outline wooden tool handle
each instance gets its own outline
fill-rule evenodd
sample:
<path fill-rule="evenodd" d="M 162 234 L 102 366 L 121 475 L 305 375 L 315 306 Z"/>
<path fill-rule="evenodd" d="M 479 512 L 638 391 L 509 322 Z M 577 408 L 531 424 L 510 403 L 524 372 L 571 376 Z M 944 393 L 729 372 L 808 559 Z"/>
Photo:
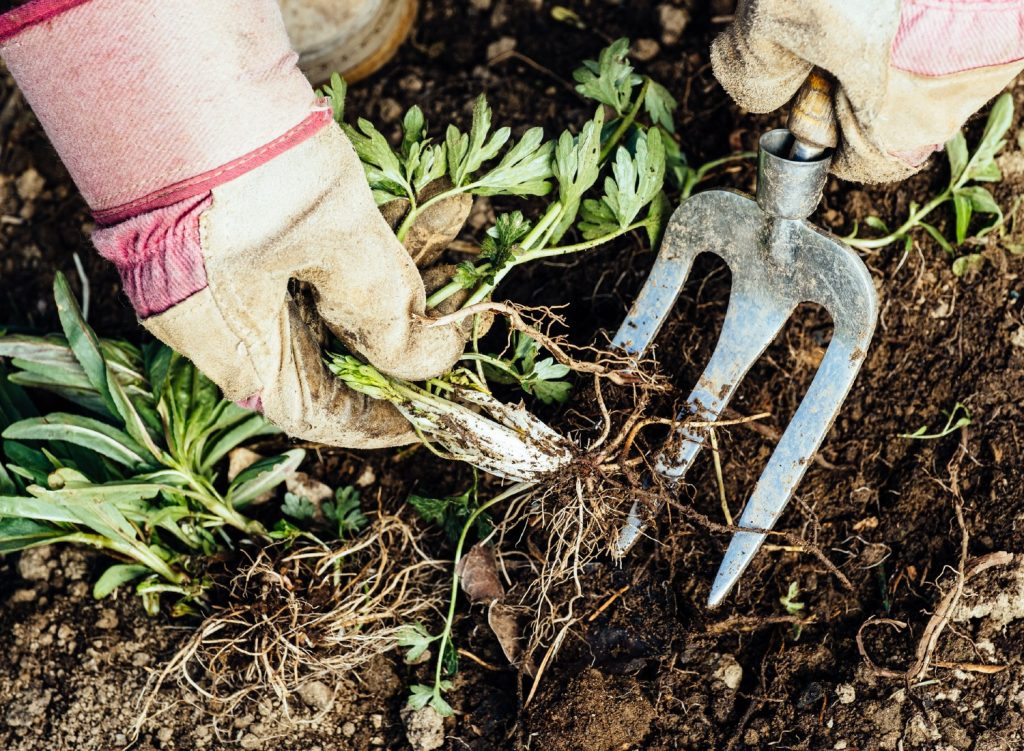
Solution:
<path fill-rule="evenodd" d="M 805 145 L 821 150 L 836 148 L 838 137 L 833 101 L 834 83 L 826 72 L 814 68 L 792 101 L 788 124 L 788 128 L 798 141 Z"/>

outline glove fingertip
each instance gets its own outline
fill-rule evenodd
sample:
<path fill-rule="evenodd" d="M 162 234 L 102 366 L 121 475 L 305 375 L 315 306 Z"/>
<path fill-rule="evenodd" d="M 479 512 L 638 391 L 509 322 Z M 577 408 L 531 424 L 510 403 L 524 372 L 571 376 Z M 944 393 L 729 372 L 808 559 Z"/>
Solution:
<path fill-rule="evenodd" d="M 754 113 L 765 113 L 773 111 L 787 104 L 797 92 L 812 68 L 811 64 L 777 44 L 770 42 L 751 44 L 746 36 L 731 28 L 718 35 L 711 46 L 711 60 L 713 73 L 721 85 L 740 107 Z"/>

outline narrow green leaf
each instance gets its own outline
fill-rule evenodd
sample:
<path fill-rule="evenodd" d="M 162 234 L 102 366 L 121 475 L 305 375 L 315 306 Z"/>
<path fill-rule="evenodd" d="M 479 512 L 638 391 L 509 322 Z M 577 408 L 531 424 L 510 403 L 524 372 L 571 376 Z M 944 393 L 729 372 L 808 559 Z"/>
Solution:
<path fill-rule="evenodd" d="M 937 228 L 930 224 L 925 222 L 919 222 L 920 226 L 931 236 L 933 240 L 941 246 L 945 251 L 951 255 L 955 255 L 955 252 L 952 246 L 949 242 L 941 233 Z"/>
<path fill-rule="evenodd" d="M 2 517 L 0 521 L 0 554 L 14 552 L 41 545 L 52 544 L 69 533 L 57 527 L 31 519 L 18 517 Z M 0 497 L 0 506 L 6 505 L 11 499 Z"/>
<path fill-rule="evenodd" d="M 2 437 L 6 439 L 52 441 L 65 441 L 91 450 L 125 466 L 133 468 L 144 468 L 149 462 L 144 449 L 125 433 L 107 424 L 91 418 L 65 413 L 53 413 L 44 417 L 26 419 L 12 425 L 2 432 Z"/>
<path fill-rule="evenodd" d="M 89 382 L 100 395 L 111 414 L 118 414 L 117 408 L 109 390 L 108 381 L 108 370 L 100 348 L 99 340 L 87 323 L 63 273 L 57 272 L 54 281 L 54 295 L 59 317 L 70 348 L 81 366 Z"/>
<path fill-rule="evenodd" d="M 950 185 L 955 185 L 962 175 L 968 163 L 969 157 L 967 142 L 965 137 L 962 132 L 957 132 L 955 136 L 946 143 L 946 151 L 950 167 Z"/>
<path fill-rule="evenodd" d="M 953 200 L 956 218 L 956 244 L 962 244 L 966 238 L 972 212 L 972 203 L 969 198 L 958 191 L 953 196 Z"/>
<path fill-rule="evenodd" d="M 990 112 L 977 151 L 995 153 L 999 148 L 999 144 L 1002 140 L 1011 126 L 1013 117 L 1013 96 L 1009 93 L 1002 93 L 995 101 Z"/>
<path fill-rule="evenodd" d="M 279 456 L 259 461 L 238 475 L 232 483 L 227 492 L 227 503 L 234 508 L 240 509 L 254 501 L 283 482 L 289 474 L 295 471 L 304 459 L 305 453 L 302 449 L 293 449 Z"/>
<path fill-rule="evenodd" d="M 119 587 L 142 576 L 153 573 L 148 567 L 136 564 L 115 564 L 108 567 L 95 583 L 92 592 L 94 599 L 103 599 L 112 593 Z"/>

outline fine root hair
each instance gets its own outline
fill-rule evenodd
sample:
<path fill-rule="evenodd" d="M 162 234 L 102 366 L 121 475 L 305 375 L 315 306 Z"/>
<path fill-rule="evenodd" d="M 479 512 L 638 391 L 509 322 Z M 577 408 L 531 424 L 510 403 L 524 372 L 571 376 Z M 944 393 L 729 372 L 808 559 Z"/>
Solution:
<path fill-rule="evenodd" d="M 148 685 L 135 729 L 137 734 L 151 715 L 160 687 L 176 682 L 193 703 L 217 719 L 230 721 L 249 706 L 269 700 L 280 707 L 279 725 L 314 721 L 331 707 L 317 707 L 319 713 L 311 718 L 299 700 L 300 690 L 317 681 L 336 693 L 340 685 L 358 679 L 358 671 L 373 659 L 394 648 L 401 625 L 428 619 L 438 610 L 442 589 L 436 585 L 446 566 L 430 558 L 419 547 L 416 531 L 398 516 L 381 512 L 370 516 L 371 524 L 354 539 L 286 549 L 279 545 L 262 549 L 225 584 L 214 587 L 213 598 L 219 605 Z"/>

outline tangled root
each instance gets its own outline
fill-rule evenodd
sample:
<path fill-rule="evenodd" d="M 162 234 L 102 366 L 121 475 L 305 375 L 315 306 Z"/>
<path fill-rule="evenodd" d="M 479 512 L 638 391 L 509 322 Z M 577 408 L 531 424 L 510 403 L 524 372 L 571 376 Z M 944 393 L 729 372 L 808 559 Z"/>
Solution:
<path fill-rule="evenodd" d="M 535 658 L 549 650 L 556 652 L 567 634 L 586 614 L 580 609 L 586 594 L 582 576 L 588 564 L 610 552 L 634 498 L 630 492 L 605 476 L 591 465 L 579 463 L 568 468 L 559 476 L 533 488 L 510 506 L 498 533 L 512 545 L 514 537 L 524 535 L 531 538 L 526 546 L 531 552 L 529 581 L 518 600 L 520 605 L 532 614 L 525 654 Z"/>
<path fill-rule="evenodd" d="M 207 618 L 149 686 L 135 730 L 139 732 L 148 716 L 157 692 L 167 681 L 176 681 L 193 702 L 217 718 L 232 719 L 248 706 L 271 698 L 280 706 L 285 723 L 313 722 L 295 711 L 300 690 L 316 681 L 334 690 L 374 658 L 396 647 L 397 630 L 404 624 L 426 619 L 439 603 L 436 571 L 446 568 L 425 555 L 417 543 L 416 532 L 399 517 L 380 513 L 356 539 L 282 551 L 278 548 L 262 549 L 250 564 L 213 595 L 224 601 L 224 606 Z M 330 709 L 320 706 L 320 715 Z"/>

